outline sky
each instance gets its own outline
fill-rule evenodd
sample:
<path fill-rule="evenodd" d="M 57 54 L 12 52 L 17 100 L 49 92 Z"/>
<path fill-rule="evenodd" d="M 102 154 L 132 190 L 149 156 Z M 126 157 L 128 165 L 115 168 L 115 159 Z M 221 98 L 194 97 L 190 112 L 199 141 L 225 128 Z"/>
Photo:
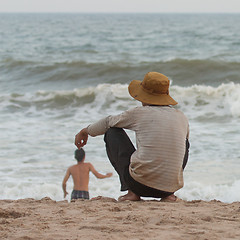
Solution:
<path fill-rule="evenodd" d="M 240 0 L 0 0 L 0 12 L 110 12 L 114 13 L 119 12 L 156 12 L 193 13 L 240 13 Z"/>

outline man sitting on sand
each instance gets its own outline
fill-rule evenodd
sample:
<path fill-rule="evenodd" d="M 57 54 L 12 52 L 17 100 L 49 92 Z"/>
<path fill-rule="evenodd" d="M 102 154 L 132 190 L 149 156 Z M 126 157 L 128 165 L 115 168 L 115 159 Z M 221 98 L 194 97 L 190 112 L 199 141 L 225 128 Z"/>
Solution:
<path fill-rule="evenodd" d="M 95 136 L 105 134 L 104 139 L 108 156 L 113 166 L 119 175 L 121 186 L 121 191 L 129 190 L 126 195 L 119 197 L 119 201 L 129 200 L 136 201 L 140 200 L 141 196 L 146 197 L 161 198 L 166 201 L 176 201 L 177 197 L 173 193 L 183 187 L 183 170 L 187 162 L 189 145 L 188 139 L 189 135 L 189 127 L 188 120 L 182 112 L 170 106 L 178 104 L 169 94 L 169 79 L 163 74 L 156 72 L 150 72 L 145 75 L 143 81 L 133 80 L 130 84 L 128 88 L 130 95 L 135 99 L 141 102 L 142 106 L 131 109 L 115 116 L 109 116 L 81 130 L 75 137 L 75 144 L 79 149 L 86 144 L 88 139 L 88 135 Z M 123 128 L 133 130 L 136 135 L 136 142 L 137 148 L 136 150 Z"/>
<path fill-rule="evenodd" d="M 89 172 L 91 171 L 96 177 L 101 179 L 109 177 L 113 176 L 112 175 L 112 173 L 108 173 L 105 175 L 98 173 L 95 169 L 91 163 L 86 163 L 84 162 L 85 158 L 85 151 L 81 148 L 82 149 L 77 149 L 75 152 L 75 159 L 76 159 L 78 163 L 77 164 L 70 167 L 68 169 L 62 183 L 62 187 L 64 194 L 64 199 L 68 193 L 66 190 L 66 183 L 71 175 L 72 175 L 74 186 L 71 196 L 71 200 L 80 198 L 83 199 L 89 199 L 88 184 L 89 186 Z"/>

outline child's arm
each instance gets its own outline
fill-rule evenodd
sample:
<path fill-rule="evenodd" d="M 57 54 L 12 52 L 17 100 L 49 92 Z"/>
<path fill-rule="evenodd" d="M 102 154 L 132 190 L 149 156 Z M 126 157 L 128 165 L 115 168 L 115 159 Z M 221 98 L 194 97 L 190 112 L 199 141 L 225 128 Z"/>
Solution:
<path fill-rule="evenodd" d="M 64 194 L 64 199 L 68 193 L 66 190 L 66 184 L 70 176 L 70 170 L 69 167 L 66 173 L 62 183 L 62 187 Z"/>
<path fill-rule="evenodd" d="M 104 175 L 98 172 L 97 171 L 91 163 L 89 163 L 89 169 L 96 177 L 100 179 L 107 178 L 112 176 L 112 173 L 108 173 Z"/>

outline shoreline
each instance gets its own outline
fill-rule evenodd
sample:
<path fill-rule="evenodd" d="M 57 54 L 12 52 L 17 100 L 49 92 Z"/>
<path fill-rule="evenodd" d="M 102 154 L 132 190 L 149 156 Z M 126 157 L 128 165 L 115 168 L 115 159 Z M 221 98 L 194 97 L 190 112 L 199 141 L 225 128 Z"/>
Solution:
<path fill-rule="evenodd" d="M 105 197 L 89 200 L 76 200 L 75 202 L 61 201 L 55 201 L 46 197 L 40 200 L 37 200 L 29 198 L 16 200 L 0 200 L 1 205 L 0 210 L 0 239 L 16 239 L 20 240 L 43 239 L 114 239 L 118 240 L 123 239 L 165 239 L 230 239 L 240 239 L 240 202 L 229 203 L 225 203 L 215 200 L 208 202 L 200 200 L 190 201 L 170 202 L 162 202 L 155 200 L 145 200 L 137 202 L 118 202 L 112 198 Z"/>

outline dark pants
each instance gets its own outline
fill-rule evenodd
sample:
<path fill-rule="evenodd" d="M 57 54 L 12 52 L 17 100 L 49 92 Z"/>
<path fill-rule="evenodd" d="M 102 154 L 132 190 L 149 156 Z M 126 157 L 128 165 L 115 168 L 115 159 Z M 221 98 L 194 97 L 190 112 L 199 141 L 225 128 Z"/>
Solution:
<path fill-rule="evenodd" d="M 119 176 L 121 185 L 121 191 L 130 190 L 139 196 L 147 197 L 162 198 L 166 197 L 172 194 L 172 192 L 167 192 L 152 188 L 144 185 L 134 180 L 131 176 L 129 172 L 130 159 L 132 154 L 136 150 L 128 136 L 123 129 L 119 128 L 111 128 L 105 133 L 104 140 L 106 144 L 106 149 L 108 157 L 111 163 L 117 172 Z M 186 146 L 186 150 L 185 156 L 183 162 L 183 168 L 185 167 L 188 159 L 188 152 L 189 144 L 187 141 Z"/>

